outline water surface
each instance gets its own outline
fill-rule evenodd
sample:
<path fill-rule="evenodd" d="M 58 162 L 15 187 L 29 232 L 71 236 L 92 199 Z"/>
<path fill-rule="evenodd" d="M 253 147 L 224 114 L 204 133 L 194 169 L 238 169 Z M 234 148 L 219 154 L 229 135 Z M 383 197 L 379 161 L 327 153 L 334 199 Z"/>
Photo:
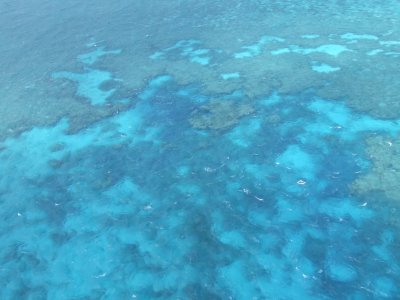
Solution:
<path fill-rule="evenodd" d="M 0 4 L 0 235 L 0 269 L 0 299 L 400 299 L 399 209 L 400 197 L 400 30 L 400 6 L 398 1 L 263 1 L 259 0 L 179 1 L 61 1 L 5 1 Z"/>

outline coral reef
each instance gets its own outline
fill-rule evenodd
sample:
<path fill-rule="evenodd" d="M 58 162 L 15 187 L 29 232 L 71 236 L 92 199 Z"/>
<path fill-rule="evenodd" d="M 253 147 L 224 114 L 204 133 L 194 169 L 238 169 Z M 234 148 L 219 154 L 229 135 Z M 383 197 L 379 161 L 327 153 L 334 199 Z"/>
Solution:
<path fill-rule="evenodd" d="M 359 194 L 364 194 L 376 191 L 383 192 L 387 198 L 396 201 L 400 201 L 400 140 L 397 136 L 396 140 L 386 136 L 375 136 L 367 139 L 368 148 L 367 153 L 373 163 L 372 169 L 368 173 L 357 178 L 351 186 L 354 191 Z"/>
<path fill-rule="evenodd" d="M 265 121 L 271 124 L 279 124 L 282 120 L 281 116 L 279 114 L 275 113 L 270 115 L 265 118 Z"/>
<path fill-rule="evenodd" d="M 2 232 L 0 255 L 3 270 L 0 274 L 0 282 L 6 287 L 0 291 L 0 299 L 20 299 L 23 292 L 33 299 L 129 299 L 211 299 L 252 299 L 347 299 L 368 299 L 372 293 L 384 293 L 393 299 L 399 294 L 398 237 L 379 212 L 368 205 L 360 205 L 359 199 L 348 195 L 348 180 L 360 166 L 352 154 L 360 152 L 361 138 L 369 132 L 399 133 L 397 122 L 377 120 L 355 113 L 340 102 L 321 99 L 308 94 L 292 96 L 275 94 L 255 101 L 238 94 L 225 97 L 218 95 L 210 102 L 194 88 L 178 85 L 167 75 L 153 78 L 141 94 L 135 106 L 97 122 L 81 131 L 67 134 L 68 122 L 65 118 L 53 126 L 35 128 L 0 144 L 0 172 L 7 175 L 0 178 L 0 205 Z M 194 114 L 203 128 L 234 128 L 214 134 L 193 129 L 187 120 L 194 107 L 200 107 Z M 358 289 L 364 282 L 371 282 L 370 291 Z M 244 117 L 255 110 L 257 114 Z M 14 276 L 20 269 L 22 276 Z"/>
<path fill-rule="evenodd" d="M 306 1 L 282 0 L 228 0 L 180 1 L 33 1 L 21 6 L 21 1 L 0 1 L 0 83 L 0 173 L 7 176 L 0 176 L 0 285 L 0 299 L 286 299 L 347 299 L 396 298 L 400 293 L 400 254 L 398 222 L 400 168 L 399 151 L 400 120 L 383 120 L 378 118 L 400 118 L 399 78 L 400 36 L 400 5 L 398 0 Z M 367 153 L 362 149 L 365 134 L 383 134 L 369 138 Z M 351 188 L 357 195 L 349 193 L 349 183 L 358 176 Z M 369 166 L 365 153 L 372 159 Z"/>
<path fill-rule="evenodd" d="M 193 84 L 201 82 L 203 94 L 228 93 L 240 89 L 249 97 L 257 97 L 275 90 L 281 93 L 293 93 L 312 88 L 324 98 L 344 99 L 351 107 L 378 117 L 389 118 L 399 117 L 399 100 L 397 79 L 399 71 L 395 62 L 399 55 L 399 32 L 391 29 L 400 27 L 396 13 L 397 1 L 388 1 L 379 5 L 371 5 L 362 1 L 347 2 L 344 10 L 335 0 L 322 3 L 312 1 L 307 6 L 289 1 L 279 1 L 272 5 L 264 1 L 242 1 L 236 0 L 228 9 L 222 1 L 189 1 L 183 3 L 165 4 L 158 0 L 157 4 L 129 3 L 121 6 L 104 3 L 109 8 L 107 18 L 97 17 L 90 22 L 81 22 L 89 16 L 97 16 L 99 11 L 90 5 L 84 10 L 57 4 L 57 11 L 63 14 L 58 19 L 47 15 L 48 5 L 36 5 L 32 12 L 26 9 L 21 11 L 21 16 L 31 15 L 26 24 L 14 24 L 15 17 L 10 8 L 4 8 L 1 23 L 3 42 L 1 47 L 3 71 L 0 75 L 0 80 L 5 86 L 0 95 L 1 117 L 0 140 L 37 126 L 44 126 L 53 124 L 65 116 L 69 116 L 71 126 L 78 130 L 115 112 L 115 102 L 98 108 L 86 104 L 76 95 L 72 81 L 61 85 L 51 80 L 51 73 L 68 70 L 81 75 L 85 65 L 95 69 L 108 71 L 120 81 L 116 94 L 122 90 L 133 99 L 146 86 L 148 78 L 167 73 L 176 79 L 178 84 Z M 120 16 L 120 11 L 126 11 L 136 22 L 108 28 L 108 23 L 119 24 L 125 19 Z M 319 73 L 312 69 L 313 65 L 329 65 L 339 71 L 328 73 Z M 69 29 L 69 35 L 65 34 L 63 20 L 72 14 L 77 25 Z M 41 30 L 25 31 L 26 27 L 38 28 L 37 23 L 49 25 L 52 30 L 49 35 L 45 26 L 40 26 Z M 240 78 L 224 80 L 220 74 L 240 73 Z M 287 25 L 287 15 L 296 16 L 296 27 Z M 181 17 L 179 22 L 174 22 L 164 16 L 177 14 Z M 88 36 L 104 42 L 88 41 Z M 326 54 L 327 50 L 332 50 L 334 55 Z M 31 66 L 28 73 L 25 66 Z M 339 49 L 349 49 L 339 53 Z M 337 19 L 342 26 L 337 26 Z M 9 45 L 20 45 L 13 48 Z"/>
<path fill-rule="evenodd" d="M 191 116 L 189 121 L 193 128 L 202 129 L 225 130 L 233 126 L 240 121 L 241 118 L 250 114 L 254 112 L 254 109 L 251 105 L 238 103 L 234 101 L 228 100 L 211 100 L 209 103 L 202 106 L 194 111 Z"/>

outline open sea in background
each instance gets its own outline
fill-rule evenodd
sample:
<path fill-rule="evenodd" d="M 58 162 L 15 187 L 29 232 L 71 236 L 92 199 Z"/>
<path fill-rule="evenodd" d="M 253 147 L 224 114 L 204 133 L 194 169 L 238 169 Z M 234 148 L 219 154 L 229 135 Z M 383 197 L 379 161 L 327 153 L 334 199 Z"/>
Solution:
<path fill-rule="evenodd" d="M 400 299 L 400 2 L 396 0 L 298 0 L 147 0 L 86 1 L 0 0 L 0 285 L 0 299 L 62 300 L 117 299 L 245 299 L 301 299 Z"/>

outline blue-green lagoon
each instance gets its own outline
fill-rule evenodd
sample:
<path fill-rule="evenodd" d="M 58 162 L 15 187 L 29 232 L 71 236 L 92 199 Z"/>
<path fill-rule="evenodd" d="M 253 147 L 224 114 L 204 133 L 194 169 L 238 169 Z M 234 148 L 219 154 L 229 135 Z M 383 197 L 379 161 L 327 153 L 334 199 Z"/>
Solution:
<path fill-rule="evenodd" d="M 5 1 L 0 2 L 0 282 L 0 299 L 194 299 L 361 299 L 400 299 L 400 3 L 396 1 L 295 1 L 291 0 L 143 1 Z"/>

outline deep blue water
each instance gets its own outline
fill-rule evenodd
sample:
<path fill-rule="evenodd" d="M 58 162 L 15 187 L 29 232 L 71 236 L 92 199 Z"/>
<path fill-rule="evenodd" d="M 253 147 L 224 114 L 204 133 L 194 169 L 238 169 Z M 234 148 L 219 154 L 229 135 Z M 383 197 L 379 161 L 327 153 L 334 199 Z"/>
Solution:
<path fill-rule="evenodd" d="M 400 174 L 400 68 L 400 4 L 396 1 L 252 1 L 149 1 L 145 3 L 90 1 L 83 3 L 71 0 L 64 3 L 45 1 L 3 1 L 0 5 L 0 64 L 3 69 L 0 74 L 0 281 L 0 299 L 400 299 L 400 238 L 399 234 Z"/>

